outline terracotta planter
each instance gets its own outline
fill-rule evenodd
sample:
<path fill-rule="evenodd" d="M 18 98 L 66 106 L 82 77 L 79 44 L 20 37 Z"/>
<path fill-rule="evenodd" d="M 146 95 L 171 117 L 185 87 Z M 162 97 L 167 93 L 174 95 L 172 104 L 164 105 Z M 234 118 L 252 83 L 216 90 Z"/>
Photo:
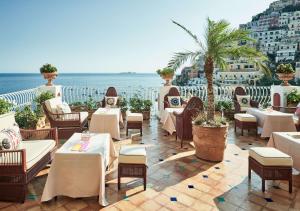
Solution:
<path fill-rule="evenodd" d="M 58 73 L 56 72 L 52 72 L 54 73 L 42 73 L 44 77 L 44 79 L 48 80 L 48 81 L 46 85 L 47 86 L 52 86 L 53 85 L 52 81 L 57 77 Z"/>
<path fill-rule="evenodd" d="M 289 86 L 291 85 L 287 82 L 293 79 L 295 75 L 294 73 L 284 74 L 286 73 L 277 73 L 278 79 L 283 81 L 284 82 L 280 85 L 285 86 Z"/>
<path fill-rule="evenodd" d="M 197 157 L 208 161 L 219 162 L 223 160 L 224 156 L 224 151 L 226 147 L 227 143 L 228 125 L 226 126 L 215 128 L 217 127 L 205 127 L 197 125 L 193 125 L 193 141 L 195 146 L 196 154 Z"/>
<path fill-rule="evenodd" d="M 144 111 L 142 112 L 143 116 L 143 120 L 149 120 L 150 118 L 150 111 Z"/>
<path fill-rule="evenodd" d="M 126 112 L 121 112 L 123 120 L 126 120 Z"/>
<path fill-rule="evenodd" d="M 164 85 L 165 86 L 171 86 L 171 82 L 173 78 L 174 74 L 169 75 L 161 76 L 166 82 Z"/>

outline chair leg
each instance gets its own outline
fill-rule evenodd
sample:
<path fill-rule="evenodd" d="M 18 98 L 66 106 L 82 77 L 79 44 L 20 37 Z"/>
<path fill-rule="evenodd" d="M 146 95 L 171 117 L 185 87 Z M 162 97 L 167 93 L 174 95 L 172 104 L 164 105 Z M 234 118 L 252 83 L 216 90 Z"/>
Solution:
<path fill-rule="evenodd" d="M 120 172 L 121 174 L 120 168 L 118 165 L 118 190 L 120 190 L 120 188 L 121 184 L 119 183 L 121 183 Z"/>
<path fill-rule="evenodd" d="M 236 132 L 236 121 L 235 119 L 234 131 Z"/>
<path fill-rule="evenodd" d="M 248 169 L 248 179 L 251 180 L 251 169 L 249 164 Z"/>
<path fill-rule="evenodd" d="M 262 179 L 262 192 L 265 192 L 265 179 Z"/>
<path fill-rule="evenodd" d="M 128 127 L 126 127 L 126 136 L 128 136 Z"/>
<path fill-rule="evenodd" d="M 292 169 L 290 174 L 289 181 L 289 193 L 292 193 Z"/>
<path fill-rule="evenodd" d="M 147 168 L 145 165 L 144 170 L 144 179 L 143 177 L 144 183 L 144 191 L 146 191 L 147 177 Z"/>
<path fill-rule="evenodd" d="M 183 148 L 183 139 L 181 139 L 181 148 Z"/>

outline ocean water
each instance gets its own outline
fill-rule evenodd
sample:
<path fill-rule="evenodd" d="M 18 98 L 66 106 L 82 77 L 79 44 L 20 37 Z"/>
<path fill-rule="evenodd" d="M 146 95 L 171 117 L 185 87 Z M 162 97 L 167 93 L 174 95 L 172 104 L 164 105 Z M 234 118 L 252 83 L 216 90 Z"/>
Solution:
<path fill-rule="evenodd" d="M 69 86 L 91 87 L 96 88 L 105 89 L 110 86 L 119 87 L 157 87 L 162 85 L 163 81 L 157 74 L 124 73 L 116 74 L 101 73 L 97 74 L 87 74 L 81 73 L 79 74 L 72 73 L 68 74 L 59 74 L 57 78 L 54 80 L 54 84 Z M 33 88 L 40 86 L 46 83 L 46 81 L 41 74 L 36 74 L 0 73 L 0 94 L 2 94 L 21 90 Z"/>

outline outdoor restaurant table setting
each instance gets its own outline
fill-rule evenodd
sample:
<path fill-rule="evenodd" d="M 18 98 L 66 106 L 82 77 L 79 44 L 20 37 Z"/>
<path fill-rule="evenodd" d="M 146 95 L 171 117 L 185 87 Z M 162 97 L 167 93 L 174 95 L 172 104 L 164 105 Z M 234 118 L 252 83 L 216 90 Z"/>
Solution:
<path fill-rule="evenodd" d="M 161 123 L 163 124 L 162 128 L 168 132 L 169 134 L 173 134 L 173 132 L 176 132 L 176 118 L 174 114 L 173 113 L 175 112 L 180 113 L 185 109 L 183 108 L 165 108 L 165 109 L 162 113 L 161 119 Z"/>
<path fill-rule="evenodd" d="M 259 132 L 261 132 L 261 136 L 262 138 L 266 138 L 271 136 L 272 132 L 297 132 L 294 122 L 293 118 L 294 114 L 285 113 L 273 110 L 269 108 L 267 109 L 251 108 L 247 108 L 247 113 L 252 115 L 256 117 L 258 126 L 259 128 Z"/>
<path fill-rule="evenodd" d="M 100 134 L 92 133 L 88 134 L 74 133 L 70 139 L 65 143 L 56 152 L 53 160 L 50 169 L 41 199 L 42 202 L 48 201 L 57 196 L 66 196 L 74 198 L 85 197 L 99 196 L 99 204 L 106 207 L 108 204 L 105 195 L 105 172 L 107 168 L 111 166 L 117 157 L 117 154 L 112 140 L 110 134 L 106 133 Z"/>
<path fill-rule="evenodd" d="M 91 132 L 100 133 L 110 133 L 112 138 L 119 140 L 120 140 L 120 124 L 123 125 L 123 120 L 120 108 L 99 108 L 98 110 L 93 113 L 89 127 L 89 131 Z"/>
<path fill-rule="evenodd" d="M 300 171 L 300 132 L 273 132 L 271 136 L 267 145 L 269 147 L 273 147 L 291 156 L 293 160 L 293 166 L 296 170 Z"/>

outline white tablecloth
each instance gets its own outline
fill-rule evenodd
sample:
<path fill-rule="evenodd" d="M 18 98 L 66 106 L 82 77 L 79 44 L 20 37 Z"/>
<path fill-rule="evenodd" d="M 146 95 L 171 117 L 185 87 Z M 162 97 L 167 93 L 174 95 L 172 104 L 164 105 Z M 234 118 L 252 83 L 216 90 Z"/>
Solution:
<path fill-rule="evenodd" d="M 284 113 L 273 110 L 263 110 L 255 108 L 248 108 L 247 113 L 251 114 L 257 118 L 258 126 L 261 131 L 261 137 L 270 137 L 273 131 L 274 132 L 297 132 L 294 122 L 293 118 L 293 114 Z"/>
<path fill-rule="evenodd" d="M 106 167 L 113 163 L 117 156 L 110 134 L 91 134 L 90 143 L 88 149 L 84 152 L 71 151 L 71 148 L 76 144 L 80 143 L 81 135 L 80 133 L 74 133 L 72 137 L 56 152 L 53 160 L 50 169 L 41 200 L 42 202 L 50 200 L 56 196 L 68 196 L 74 198 L 84 197 L 99 196 L 99 204 L 105 206 L 108 204 L 105 197 L 105 175 Z"/>
<path fill-rule="evenodd" d="M 119 140 L 120 140 L 120 127 L 119 123 L 123 124 L 123 119 L 122 117 L 120 108 L 100 108 L 95 112 L 93 113 L 89 127 L 89 131 L 91 132 L 98 133 L 110 133 L 112 138 Z"/>
<path fill-rule="evenodd" d="M 173 113 L 174 111 L 178 113 L 180 113 L 185 109 L 183 108 L 167 108 L 162 112 L 161 117 L 161 123 L 163 124 L 162 128 L 168 132 L 169 134 L 173 134 L 173 132 L 176 132 L 176 118 L 174 114 Z"/>
<path fill-rule="evenodd" d="M 271 136 L 267 145 L 269 147 L 273 147 L 291 156 L 293 160 L 293 166 L 296 170 L 300 171 L 300 133 L 298 132 L 273 132 Z M 299 137 L 293 137 L 293 135 L 297 135 Z"/>

